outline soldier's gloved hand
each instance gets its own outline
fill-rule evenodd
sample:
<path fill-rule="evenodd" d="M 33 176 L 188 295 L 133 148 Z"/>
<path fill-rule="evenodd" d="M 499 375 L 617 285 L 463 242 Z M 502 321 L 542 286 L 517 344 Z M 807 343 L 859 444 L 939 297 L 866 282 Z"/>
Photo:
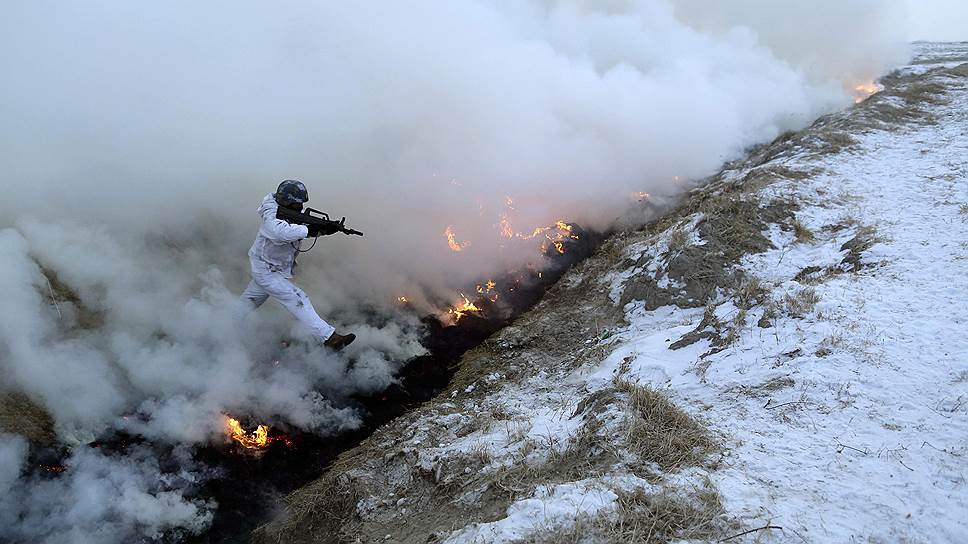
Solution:
<path fill-rule="evenodd" d="M 339 226 L 336 224 L 330 224 L 320 228 L 320 233 L 323 235 L 330 235 L 334 234 L 339 231 Z"/>
<path fill-rule="evenodd" d="M 321 235 L 320 228 L 318 225 L 309 225 L 307 226 L 308 230 L 308 237 L 317 237 Z"/>

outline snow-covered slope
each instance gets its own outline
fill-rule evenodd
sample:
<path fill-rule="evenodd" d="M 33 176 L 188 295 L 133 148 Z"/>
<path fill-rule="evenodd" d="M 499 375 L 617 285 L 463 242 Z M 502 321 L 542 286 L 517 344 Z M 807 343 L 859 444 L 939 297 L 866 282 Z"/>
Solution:
<path fill-rule="evenodd" d="M 968 542 L 968 178 L 968 63 L 968 47 L 923 44 L 914 63 L 885 80 L 886 89 L 866 102 L 753 152 L 692 192 L 676 212 L 643 231 L 616 235 L 597 255 L 567 274 L 536 308 L 465 357 L 449 392 L 389 425 L 342 458 L 323 479 L 291 496 L 286 515 L 256 533 L 261 540 L 324 542 L 336 537 L 365 542 L 641 542 L 732 538 L 731 542 Z"/>
<path fill-rule="evenodd" d="M 666 385 L 680 404 L 700 411 L 710 426 L 728 437 L 725 467 L 711 474 L 728 512 L 750 526 L 781 525 L 762 540 L 821 542 L 968 542 L 968 190 L 968 71 L 964 65 L 958 73 L 936 73 L 929 79 L 945 88 L 934 104 L 920 104 L 932 116 L 852 134 L 857 144 L 842 152 L 820 156 L 805 150 L 780 160 L 787 169 L 817 172 L 807 178 L 778 181 L 762 191 L 766 196 L 796 201 L 801 236 L 774 227 L 768 232 L 775 249 L 743 258 L 741 266 L 748 276 L 759 278 L 780 311 L 759 326 L 742 327 L 737 340 L 719 353 L 701 357 L 710 348 L 707 340 L 673 352 L 668 345 L 701 319 L 702 311 L 666 307 L 647 312 L 634 303 L 628 309 L 630 324 L 618 347 L 597 372 L 605 376 L 628 356 L 642 379 Z M 800 312 L 783 312 L 784 297 L 793 300 L 811 288 L 816 304 Z M 728 299 L 715 308 L 720 321 L 732 321 L 740 310 Z M 745 322 L 756 324 L 770 304 L 751 308 Z M 919 63 L 918 72 L 932 66 Z"/>

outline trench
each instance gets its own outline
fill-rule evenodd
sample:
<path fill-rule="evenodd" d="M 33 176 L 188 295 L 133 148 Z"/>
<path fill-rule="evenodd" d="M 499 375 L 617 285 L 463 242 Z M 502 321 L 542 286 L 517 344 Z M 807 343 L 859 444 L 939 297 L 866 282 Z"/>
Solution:
<path fill-rule="evenodd" d="M 257 456 L 215 447 L 200 448 L 195 458 L 207 464 L 219 467 L 226 476 L 208 482 L 199 492 L 199 496 L 215 499 L 220 504 L 211 527 L 205 534 L 186 540 L 192 543 L 224 543 L 245 541 L 248 534 L 271 517 L 283 496 L 322 476 L 339 454 L 356 446 L 380 427 L 435 397 L 446 388 L 457 369 L 461 356 L 510 323 L 537 303 L 548 289 L 572 266 L 590 256 L 601 244 L 606 236 L 581 230 L 578 238 L 567 241 L 564 254 L 551 248 L 547 254 L 548 266 L 541 269 L 519 271 L 498 279 L 497 304 L 482 296 L 473 302 L 483 309 L 480 315 L 466 314 L 455 325 L 443 326 L 436 317 L 428 316 L 422 320 L 427 330 L 422 342 L 429 352 L 407 362 L 398 374 L 399 383 L 382 392 L 351 400 L 365 415 L 364 424 L 360 429 L 327 438 L 305 433 L 293 433 L 287 436 L 291 442 L 274 441 Z"/>
<path fill-rule="evenodd" d="M 354 447 L 382 426 L 433 398 L 445 389 L 458 368 L 461 357 L 535 305 L 569 268 L 590 256 L 603 243 L 604 235 L 574 227 L 579 238 L 566 241 L 563 254 L 551 247 L 546 254 L 547 261 L 541 269 L 519 270 L 497 279 L 497 303 L 483 296 L 473 301 L 482 309 L 480 315 L 466 314 L 453 325 L 445 326 L 433 315 L 421 319 L 426 331 L 422 341 L 428 353 L 405 362 L 398 374 L 398 383 L 379 393 L 347 399 L 344 404 L 355 407 L 365 415 L 361 428 L 333 436 L 321 436 L 279 426 L 272 429 L 268 446 L 259 450 L 247 450 L 236 443 L 200 446 L 192 451 L 195 461 L 206 468 L 206 473 L 217 474 L 186 494 L 196 499 L 214 500 L 217 504 L 211 526 L 204 534 L 193 536 L 174 531 L 161 537 L 162 542 L 204 544 L 246 542 L 250 532 L 276 515 L 285 495 L 321 477 L 339 454 Z M 91 446 L 122 455 L 132 443 L 152 447 L 163 469 L 178 470 L 178 462 L 172 447 L 152 444 L 138 437 L 116 434 L 98 441 Z M 58 467 L 68 452 L 63 446 L 34 451 L 32 466 L 46 469 Z M 47 470 L 45 477 L 57 478 L 57 471 Z"/>

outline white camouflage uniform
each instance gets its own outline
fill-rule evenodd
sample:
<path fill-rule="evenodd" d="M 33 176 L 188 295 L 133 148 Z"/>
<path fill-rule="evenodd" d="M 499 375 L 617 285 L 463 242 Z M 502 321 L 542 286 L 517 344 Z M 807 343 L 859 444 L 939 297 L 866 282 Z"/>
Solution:
<path fill-rule="evenodd" d="M 300 322 L 309 328 L 315 336 L 325 341 L 334 333 L 335 329 L 318 315 L 308 297 L 303 290 L 288 280 L 292 277 L 295 259 L 301 240 L 308 237 L 308 227 L 291 224 L 276 217 L 278 205 L 271 193 L 264 198 L 258 211 L 263 220 L 257 236 L 249 251 L 252 280 L 241 295 L 239 314 L 240 319 L 261 305 L 270 297 L 278 301 Z"/>

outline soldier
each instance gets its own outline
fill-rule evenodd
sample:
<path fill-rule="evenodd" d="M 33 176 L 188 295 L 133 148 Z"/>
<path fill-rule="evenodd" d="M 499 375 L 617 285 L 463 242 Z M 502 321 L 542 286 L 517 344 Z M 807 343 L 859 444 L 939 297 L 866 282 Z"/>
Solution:
<path fill-rule="evenodd" d="M 278 301 L 298 320 L 309 328 L 324 346 L 339 350 L 353 342 L 356 337 L 354 333 L 343 335 L 335 333 L 335 329 L 318 315 L 305 292 L 291 282 L 295 260 L 302 239 L 336 233 L 335 228 L 291 224 L 277 217 L 278 206 L 283 206 L 298 212 L 309 199 L 305 184 L 295 180 L 285 180 L 278 186 L 277 193 L 266 195 L 258 211 L 263 221 L 258 234 L 248 253 L 250 260 L 252 280 L 242 294 L 240 302 L 240 318 L 262 305 L 270 297 Z"/>

